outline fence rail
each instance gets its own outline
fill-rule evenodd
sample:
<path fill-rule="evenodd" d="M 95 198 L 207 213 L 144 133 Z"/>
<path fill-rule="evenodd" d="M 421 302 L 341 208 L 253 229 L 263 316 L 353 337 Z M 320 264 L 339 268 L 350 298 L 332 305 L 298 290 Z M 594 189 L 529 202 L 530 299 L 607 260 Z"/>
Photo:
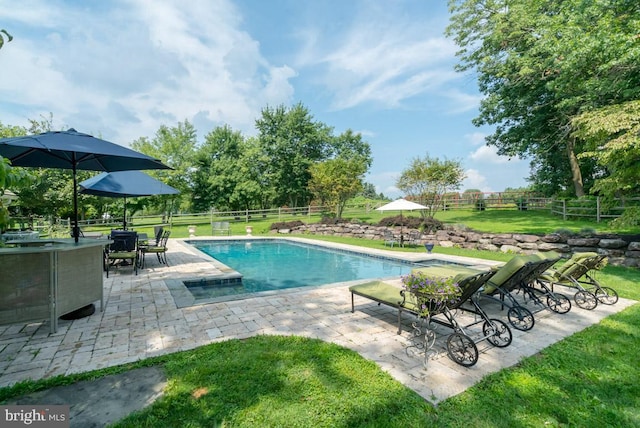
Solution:
<path fill-rule="evenodd" d="M 477 210 L 500 209 L 535 210 L 549 210 L 552 214 L 560 216 L 565 220 L 574 218 L 591 219 L 598 222 L 619 217 L 628 207 L 640 207 L 640 198 L 628 198 L 624 200 L 617 200 L 612 204 L 604 204 L 601 198 L 569 200 L 546 198 L 533 195 L 509 196 L 502 194 L 463 194 L 456 197 L 448 196 L 444 198 L 443 210 L 455 210 L 472 209 Z M 311 216 L 331 212 L 328 206 L 304 206 L 306 207 L 289 208 L 285 207 L 269 209 L 225 211 L 212 210 L 207 212 L 182 214 L 135 216 L 127 221 L 129 226 L 142 227 L 150 227 L 158 225 L 183 226 L 221 221 L 246 222 L 268 219 L 275 222 L 310 219 Z M 41 236 L 68 234 L 71 227 L 71 219 L 36 217 L 13 218 L 11 228 L 23 230 L 28 229 L 40 232 Z M 109 228 L 120 228 L 124 222 L 121 217 L 79 220 L 79 227 L 98 226 Z M 343 217 L 354 218 L 366 215 L 382 204 L 377 205 L 369 204 L 347 205 L 343 212 Z"/>
<path fill-rule="evenodd" d="M 556 215 L 562 216 L 564 220 L 572 218 L 593 219 L 598 223 L 604 220 L 620 217 L 624 212 L 626 208 L 640 206 L 640 198 L 615 199 L 613 203 L 605 204 L 599 196 L 594 199 L 553 200 L 550 206 L 551 212 Z"/>

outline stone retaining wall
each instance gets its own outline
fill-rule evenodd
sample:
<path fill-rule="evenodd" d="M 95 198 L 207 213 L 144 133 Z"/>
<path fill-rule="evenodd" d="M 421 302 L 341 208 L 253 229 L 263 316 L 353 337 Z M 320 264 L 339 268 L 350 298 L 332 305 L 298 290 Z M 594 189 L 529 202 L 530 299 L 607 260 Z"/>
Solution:
<path fill-rule="evenodd" d="M 448 247 L 458 246 L 462 248 L 519 253 L 531 253 L 539 251 L 555 251 L 567 257 L 576 252 L 594 252 L 609 256 L 609 264 L 636 267 L 640 266 L 640 237 L 620 235 L 569 236 L 553 233 L 541 236 L 525 234 L 498 234 L 482 233 L 464 230 L 449 229 L 438 231 L 433 234 L 421 233 L 420 244 L 431 242 L 437 246 Z M 365 224 L 350 223 L 333 225 L 321 224 L 310 224 L 288 229 L 281 229 L 273 232 L 284 234 L 301 234 L 332 235 L 377 240 L 382 240 L 385 231 L 391 229 L 398 241 L 401 232 L 399 227 L 390 228 Z M 411 229 L 404 228 L 403 233 L 406 238 Z"/>

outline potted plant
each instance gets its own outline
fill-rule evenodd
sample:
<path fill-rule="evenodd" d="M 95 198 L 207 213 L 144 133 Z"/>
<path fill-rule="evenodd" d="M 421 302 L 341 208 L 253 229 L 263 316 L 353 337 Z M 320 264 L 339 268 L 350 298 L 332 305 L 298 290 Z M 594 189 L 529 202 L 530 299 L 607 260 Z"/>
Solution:
<path fill-rule="evenodd" d="M 401 277 L 405 292 L 409 292 L 414 298 L 419 310 L 419 316 L 426 317 L 431 313 L 440 311 L 448 304 L 456 303 L 461 296 L 462 292 L 457 282 L 452 277 L 442 278 L 443 277 L 430 278 L 421 272 L 417 272 Z"/>

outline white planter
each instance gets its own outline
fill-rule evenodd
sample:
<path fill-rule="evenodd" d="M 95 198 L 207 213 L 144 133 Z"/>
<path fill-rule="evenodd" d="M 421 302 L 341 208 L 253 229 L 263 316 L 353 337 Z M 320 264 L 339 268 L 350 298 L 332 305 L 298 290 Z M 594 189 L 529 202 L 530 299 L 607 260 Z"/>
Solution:
<path fill-rule="evenodd" d="M 190 237 L 194 237 L 196 236 L 196 232 L 197 226 L 193 225 L 189 225 L 191 226 L 188 226 L 188 230 Z"/>
<path fill-rule="evenodd" d="M 246 226 L 245 228 L 247 236 L 252 236 L 252 230 L 253 230 L 252 226 Z"/>

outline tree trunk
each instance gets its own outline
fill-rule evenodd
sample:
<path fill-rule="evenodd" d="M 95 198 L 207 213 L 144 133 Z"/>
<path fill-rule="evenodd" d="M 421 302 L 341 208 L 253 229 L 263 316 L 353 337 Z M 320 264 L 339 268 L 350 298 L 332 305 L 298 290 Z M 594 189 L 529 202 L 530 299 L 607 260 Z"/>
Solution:
<path fill-rule="evenodd" d="M 567 145 L 567 153 L 569 161 L 571 171 L 572 175 L 572 180 L 574 185 L 575 195 L 579 198 L 585 195 L 583 182 L 579 163 L 577 157 L 575 153 L 575 138 L 569 138 Z"/>

